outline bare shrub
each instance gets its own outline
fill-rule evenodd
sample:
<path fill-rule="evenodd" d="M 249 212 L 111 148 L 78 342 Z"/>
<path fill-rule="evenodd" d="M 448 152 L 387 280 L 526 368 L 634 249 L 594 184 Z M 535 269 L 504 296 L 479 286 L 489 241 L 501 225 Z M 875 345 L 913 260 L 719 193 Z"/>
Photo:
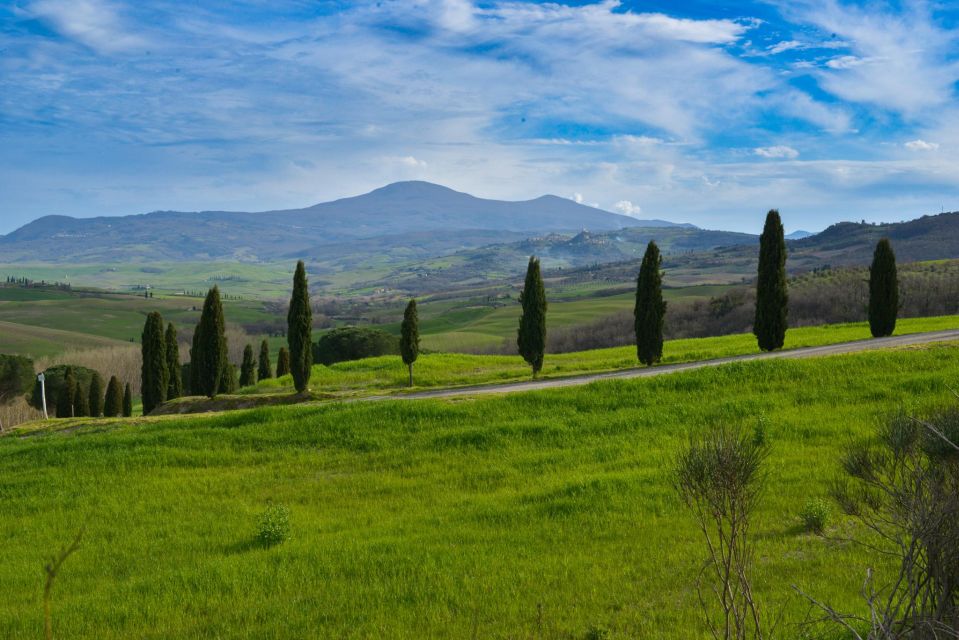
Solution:
<path fill-rule="evenodd" d="M 877 554 L 888 555 L 896 559 L 899 569 L 887 584 L 877 587 L 872 569 L 868 570 L 862 593 L 868 608 L 868 616 L 844 614 L 808 596 L 824 615 L 811 623 L 832 623 L 840 626 L 860 640 L 879 640 L 959 638 L 959 445 L 959 411 L 954 409 L 938 413 L 926 421 L 899 414 L 884 423 L 875 439 L 849 448 L 842 462 L 844 476 L 834 483 L 833 496 L 845 512 L 873 534 L 858 542 Z"/>
<path fill-rule="evenodd" d="M 43 412 L 29 405 L 25 397 L 20 397 L 7 404 L 0 404 L 0 432 L 20 424 L 43 419 Z"/>
<path fill-rule="evenodd" d="M 769 450 L 762 438 L 747 434 L 741 429 L 719 428 L 693 441 L 680 453 L 676 466 L 674 485 L 686 505 L 693 511 L 706 544 L 707 557 L 697 579 L 697 591 L 709 630 L 715 639 L 767 638 L 766 626 L 752 589 L 751 580 L 754 552 L 754 546 L 749 534 L 753 513 L 757 505 L 763 485 L 762 467 Z M 707 590 L 713 597 L 708 600 L 705 594 Z"/>

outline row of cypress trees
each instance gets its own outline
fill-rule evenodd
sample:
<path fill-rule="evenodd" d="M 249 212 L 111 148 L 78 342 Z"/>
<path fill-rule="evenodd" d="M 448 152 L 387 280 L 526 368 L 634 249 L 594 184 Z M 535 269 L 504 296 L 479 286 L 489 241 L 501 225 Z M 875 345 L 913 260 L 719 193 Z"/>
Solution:
<path fill-rule="evenodd" d="M 56 400 L 56 414 L 58 418 L 79 417 L 105 417 L 132 416 L 132 395 L 130 385 L 123 386 L 116 376 L 112 376 L 104 391 L 103 378 L 95 371 L 88 389 L 84 389 L 72 367 L 68 367 L 64 374 L 64 383 Z"/>
<path fill-rule="evenodd" d="M 783 348 L 788 323 L 788 295 L 785 265 L 787 255 L 783 224 L 778 210 L 770 210 L 767 214 L 760 242 L 755 311 L 753 331 L 761 350 L 768 351 Z M 663 334 L 666 306 L 662 293 L 662 256 L 654 240 L 647 245 L 636 282 L 634 325 L 638 361 L 650 366 L 662 359 L 664 341 Z M 534 378 L 542 368 L 546 341 L 546 316 L 547 304 L 539 260 L 534 256 L 529 260 L 524 287 L 520 295 L 522 309 L 517 338 L 519 353 L 531 365 Z M 897 273 L 894 253 L 889 239 L 881 239 L 876 246 L 870 272 L 870 291 L 868 313 L 871 332 L 874 337 L 891 335 L 895 327 L 899 306 Z"/>

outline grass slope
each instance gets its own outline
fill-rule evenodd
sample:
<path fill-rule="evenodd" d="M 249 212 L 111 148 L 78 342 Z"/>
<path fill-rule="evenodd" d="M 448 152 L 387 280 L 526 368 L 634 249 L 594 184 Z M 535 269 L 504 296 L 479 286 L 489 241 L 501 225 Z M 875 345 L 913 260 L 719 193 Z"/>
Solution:
<path fill-rule="evenodd" d="M 757 592 L 768 602 L 785 605 L 786 620 L 798 620 L 807 609 L 788 589 L 792 582 L 842 608 L 854 608 L 866 566 L 876 565 L 861 549 L 801 533 L 796 516 L 808 498 L 825 495 L 843 443 L 873 431 L 878 417 L 900 407 L 918 409 L 951 399 L 948 387 L 959 375 L 959 347 L 942 345 L 921 349 L 869 353 L 812 360 L 743 363 L 644 380 L 602 382 L 581 388 L 455 402 L 427 401 L 272 408 L 212 416 L 61 422 L 62 432 L 0 438 L 0 561 L 0 637 L 35 638 L 42 634 L 42 564 L 86 522 L 84 545 L 66 564 L 55 588 L 55 633 L 62 638 L 256 638 L 584 638 L 591 628 L 609 629 L 612 637 L 706 638 L 692 585 L 703 555 L 698 531 L 671 488 L 669 470 L 687 436 L 718 425 L 766 423 L 773 449 L 767 489 L 757 521 Z M 290 506 L 293 538 L 275 548 L 262 548 L 254 542 L 258 514 L 273 501 Z M 787 625 L 783 636 L 799 634 Z M 837 522 L 845 535 L 851 524 Z"/>
<path fill-rule="evenodd" d="M 530 367 L 518 356 L 492 356 L 442 353 L 421 355 L 414 367 L 414 379 L 417 388 L 439 388 L 525 380 L 530 379 Z M 317 399 L 358 396 L 406 391 L 407 369 L 398 356 L 385 356 L 335 364 L 331 367 L 315 366 L 310 385 Z M 540 378 L 553 378 L 639 367 L 634 347 L 619 347 L 560 354 L 547 354 Z M 673 340 L 665 342 L 663 364 L 698 361 L 759 352 L 755 337 L 750 333 L 714 337 Z M 848 323 L 791 329 L 787 332 L 785 349 L 818 346 L 870 338 L 868 323 Z M 898 322 L 895 335 L 959 328 L 959 315 L 929 318 L 903 319 Z M 257 386 L 240 390 L 245 399 L 254 394 L 289 394 L 293 392 L 292 380 L 288 377 L 261 381 Z M 186 405 L 196 403 L 194 399 L 185 398 L 178 403 Z M 224 397 L 219 401 L 230 407 L 231 399 Z M 208 410 L 213 406 L 203 403 L 202 410 Z"/>
<path fill-rule="evenodd" d="M 91 349 L 124 345 L 122 341 L 71 331 L 0 321 L 0 353 L 25 355 L 35 358 L 55 355 L 69 349 Z"/>

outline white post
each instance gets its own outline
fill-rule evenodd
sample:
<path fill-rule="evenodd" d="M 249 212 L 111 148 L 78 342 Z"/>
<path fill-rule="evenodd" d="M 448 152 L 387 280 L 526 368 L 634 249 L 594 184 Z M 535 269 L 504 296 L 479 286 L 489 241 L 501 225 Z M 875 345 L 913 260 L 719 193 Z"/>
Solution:
<path fill-rule="evenodd" d="M 41 392 L 42 406 L 45 420 L 50 419 L 48 418 L 46 397 L 45 388 L 45 376 L 42 372 L 38 376 L 38 380 L 40 384 L 41 388 Z"/>

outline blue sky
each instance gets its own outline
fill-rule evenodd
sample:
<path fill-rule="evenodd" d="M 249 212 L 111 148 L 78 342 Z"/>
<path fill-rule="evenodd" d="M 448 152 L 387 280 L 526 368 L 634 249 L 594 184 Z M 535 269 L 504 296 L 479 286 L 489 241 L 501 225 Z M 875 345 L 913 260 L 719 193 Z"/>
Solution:
<path fill-rule="evenodd" d="M 768 207 L 780 207 L 788 230 L 817 230 L 840 219 L 900 220 L 959 208 L 958 3 L 805 1 L 720 3 L 703 0 L 541 3 L 516 1 L 422 0 L 359 2 L 201 2 L 89 0 L 17 0 L 0 3 L 0 234 L 42 215 L 121 215 L 161 209 L 261 210 L 296 207 L 364 192 L 395 180 L 427 179 L 484 197 L 523 199 L 552 193 L 634 216 L 689 221 L 705 227 L 757 231 Z"/>

